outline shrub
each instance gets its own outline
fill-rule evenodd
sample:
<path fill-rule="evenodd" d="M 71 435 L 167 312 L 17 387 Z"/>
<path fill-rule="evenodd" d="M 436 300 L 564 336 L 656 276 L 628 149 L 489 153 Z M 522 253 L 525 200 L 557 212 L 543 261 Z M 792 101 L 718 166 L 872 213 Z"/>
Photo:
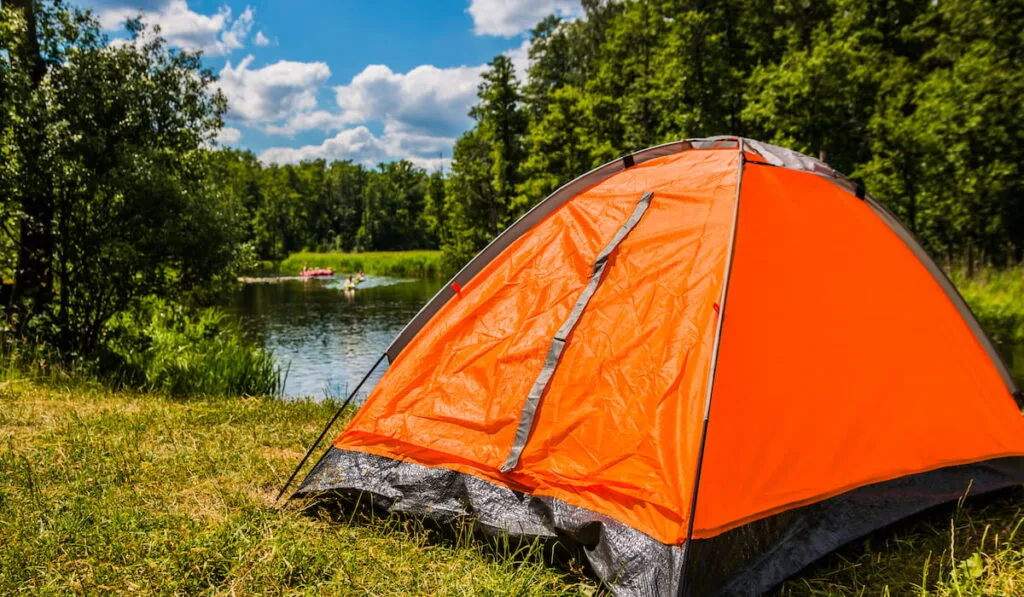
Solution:
<path fill-rule="evenodd" d="M 107 342 L 99 359 L 100 374 L 113 382 L 115 386 L 139 388 L 179 397 L 206 396 L 279 395 L 282 387 L 282 375 L 271 354 L 246 334 L 237 320 L 216 308 L 193 310 L 161 300 L 148 300 L 137 310 L 119 316 L 112 321 Z"/>

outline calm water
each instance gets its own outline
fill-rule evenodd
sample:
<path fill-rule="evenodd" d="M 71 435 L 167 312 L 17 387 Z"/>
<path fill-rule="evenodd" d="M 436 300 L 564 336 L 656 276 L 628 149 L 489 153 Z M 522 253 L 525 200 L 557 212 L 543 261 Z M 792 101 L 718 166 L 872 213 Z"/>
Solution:
<path fill-rule="evenodd" d="M 228 305 L 228 309 L 241 315 L 257 333 L 288 373 L 285 388 L 286 396 L 347 396 L 401 329 L 444 283 L 439 281 L 403 280 L 369 275 L 356 292 L 342 292 L 338 278 L 310 280 L 288 279 L 284 281 L 246 284 Z M 1019 385 L 1024 385 L 1024 345 L 1001 350 Z M 364 388 L 370 388 L 386 368 L 382 365 Z"/>
<path fill-rule="evenodd" d="M 342 292 L 340 278 L 309 280 L 288 279 L 276 282 L 246 284 L 226 307 L 244 318 L 288 372 L 285 387 L 286 396 L 344 396 L 353 388 L 403 327 L 442 285 L 439 281 L 405 280 L 368 275 L 355 292 Z M 375 378 L 386 368 L 382 364 Z"/>

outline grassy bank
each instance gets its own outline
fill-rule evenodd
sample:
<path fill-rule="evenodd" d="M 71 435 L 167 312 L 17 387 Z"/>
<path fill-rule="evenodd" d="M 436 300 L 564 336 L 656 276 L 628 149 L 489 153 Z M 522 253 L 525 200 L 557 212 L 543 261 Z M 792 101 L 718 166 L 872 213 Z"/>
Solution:
<path fill-rule="evenodd" d="M 352 273 L 360 271 L 370 274 L 400 277 L 426 278 L 431 279 L 441 278 L 451 274 L 444 269 L 441 251 L 400 251 L 394 252 L 342 253 L 322 253 L 302 252 L 293 254 L 276 266 L 278 270 L 282 274 L 297 275 L 303 267 L 318 268 L 330 268 L 339 273 Z"/>
<path fill-rule="evenodd" d="M 159 396 L 112 392 L 97 387 L 49 388 L 11 379 L 0 383 L 0 546 L 0 593 L 262 594 L 433 595 L 506 595 L 593 594 L 593 581 L 544 565 L 536 554 L 499 559 L 479 541 L 438 539 L 413 523 L 393 521 L 334 522 L 293 509 L 280 511 L 271 507 L 272 496 L 335 405 L 258 399 L 177 401 Z M 781 588 L 778 595 L 1011 595 L 1024 590 L 1024 528 L 1012 533 L 1024 520 L 1018 495 L 939 511 L 902 528 L 850 546 Z"/>
<path fill-rule="evenodd" d="M 394 521 L 377 524 L 331 522 L 294 510 L 278 511 L 270 506 L 273 495 L 335 405 L 256 399 L 175 401 L 157 396 L 110 392 L 99 388 L 49 389 L 10 379 L 0 384 L 0 575 L 0 594 L 32 593 L 123 594 L 278 594 L 295 591 L 304 594 L 347 595 L 512 595 L 583 594 L 591 585 L 529 557 L 519 562 L 494 559 L 479 543 L 434 541 L 428 532 Z"/>

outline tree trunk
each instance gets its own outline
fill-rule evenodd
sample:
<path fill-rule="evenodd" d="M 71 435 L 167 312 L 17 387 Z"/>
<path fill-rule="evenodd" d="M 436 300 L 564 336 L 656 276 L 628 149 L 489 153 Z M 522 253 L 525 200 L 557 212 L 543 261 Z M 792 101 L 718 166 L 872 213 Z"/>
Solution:
<path fill-rule="evenodd" d="M 42 150 L 43 134 L 40 124 L 31 112 L 26 115 L 24 129 L 20 132 L 18 142 L 24 154 L 24 185 L 19 199 L 22 215 L 20 222 L 18 258 L 14 278 L 13 301 L 25 318 L 30 318 L 43 312 L 48 308 L 53 296 L 51 263 L 54 247 L 54 235 L 53 230 L 54 210 L 53 190 L 44 175 Z M 25 26 L 10 56 L 14 72 L 27 77 L 31 93 L 39 88 L 46 72 L 46 66 L 41 54 L 36 24 L 34 0 L 6 0 L 6 5 L 14 11 L 22 14 Z M 31 111 L 31 101 L 23 103 L 24 107 Z"/>

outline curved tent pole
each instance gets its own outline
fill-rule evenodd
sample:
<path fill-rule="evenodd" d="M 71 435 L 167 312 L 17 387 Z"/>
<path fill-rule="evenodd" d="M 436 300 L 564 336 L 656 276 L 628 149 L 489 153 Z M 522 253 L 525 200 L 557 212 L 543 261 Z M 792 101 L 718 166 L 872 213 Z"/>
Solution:
<path fill-rule="evenodd" d="M 739 214 L 742 180 L 746 162 L 744 151 L 744 139 L 740 137 L 738 145 L 739 160 L 732 231 L 726 261 L 724 278 L 710 366 L 708 388 L 706 393 L 701 434 L 694 475 L 687 526 L 686 538 L 683 549 L 678 592 L 680 597 L 686 596 L 686 576 L 696 515 L 701 474 L 708 430 L 712 396 L 722 332 L 726 310 L 726 304 L 735 248 Z"/>
<path fill-rule="evenodd" d="M 382 353 L 375 363 L 367 372 L 332 417 L 291 474 L 286 483 L 282 488 L 274 501 L 274 505 L 279 501 L 286 492 L 299 472 L 319 445 L 345 409 L 350 403 L 361 388 L 381 363 L 387 357 L 387 353 Z"/>
<path fill-rule="evenodd" d="M 731 135 L 721 137 L 696 138 L 666 143 L 617 158 L 594 169 L 567 183 L 538 203 L 502 232 L 478 253 L 435 294 L 407 324 L 399 333 L 386 350 L 390 360 L 394 360 L 428 320 L 448 301 L 456 295 L 453 285 L 464 286 L 492 260 L 523 234 L 567 201 L 586 189 L 603 181 L 617 173 L 656 158 L 698 148 L 720 148 L 725 143 L 739 143 L 739 138 Z"/>

